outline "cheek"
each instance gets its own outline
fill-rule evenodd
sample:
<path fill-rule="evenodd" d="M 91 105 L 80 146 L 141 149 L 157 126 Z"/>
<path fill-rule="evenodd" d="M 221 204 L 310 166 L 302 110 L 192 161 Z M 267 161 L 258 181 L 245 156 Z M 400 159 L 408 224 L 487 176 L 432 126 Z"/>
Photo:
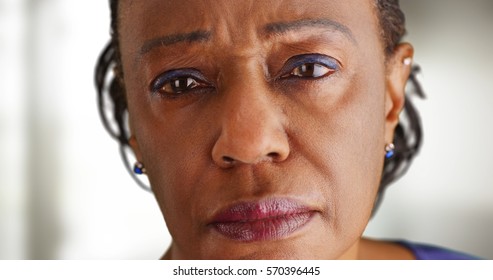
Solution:
<path fill-rule="evenodd" d="M 139 123 L 145 124 L 136 130 L 137 137 L 141 138 L 140 144 L 143 161 L 146 166 L 149 179 L 171 233 L 175 232 L 185 236 L 192 231 L 192 225 L 200 224 L 200 218 L 195 215 L 202 212 L 204 208 L 202 201 L 210 193 L 215 193 L 210 186 L 204 186 L 204 179 L 212 174 L 213 168 L 210 154 L 212 134 L 211 125 L 208 118 L 194 118 L 192 114 L 177 115 L 173 116 L 163 113 L 159 117 L 151 113 L 143 113 L 144 117 L 140 116 Z"/>
<path fill-rule="evenodd" d="M 230 201 L 232 188 L 237 182 L 231 182 L 227 174 L 220 173 L 212 160 L 211 150 L 220 131 L 214 117 L 214 107 L 200 102 L 189 107 L 172 110 L 171 106 L 164 106 L 169 110 L 164 110 L 161 101 L 153 100 L 149 103 L 129 96 L 129 109 L 132 123 L 139 124 L 134 130 L 140 147 L 142 156 L 153 191 L 160 207 L 175 245 L 180 247 L 180 250 L 199 258 L 204 250 L 200 249 L 205 235 L 205 217 L 210 217 L 215 201 Z M 235 180 L 241 181 L 242 177 Z"/>
<path fill-rule="evenodd" d="M 338 141 L 341 152 L 337 159 L 338 181 L 339 190 L 337 190 L 339 199 L 336 203 L 338 209 L 345 209 L 338 218 L 339 221 L 355 226 L 358 224 L 350 221 L 355 221 L 357 217 L 365 219 L 365 222 L 360 224 L 365 226 L 374 204 L 374 200 L 378 189 L 381 177 L 384 155 L 384 126 L 383 97 L 377 92 L 366 91 L 361 93 L 362 97 L 358 102 L 353 103 L 352 108 L 348 110 L 353 112 L 350 116 L 346 116 L 340 122 L 345 124 L 342 136 Z"/>
<path fill-rule="evenodd" d="M 329 182 L 322 186 L 327 196 L 333 217 L 327 217 L 332 220 L 335 231 L 342 235 L 342 231 L 352 227 L 358 227 L 353 233 L 361 232 L 364 227 L 371 212 L 380 180 L 383 165 L 384 153 L 384 130 L 385 124 L 384 101 L 385 84 L 383 78 L 374 77 L 354 76 L 347 85 L 338 98 L 328 101 L 320 100 L 296 112 L 297 117 L 290 117 L 294 122 L 292 134 L 301 136 L 297 138 L 300 142 L 295 142 L 302 155 L 309 160 L 308 164 Z"/>

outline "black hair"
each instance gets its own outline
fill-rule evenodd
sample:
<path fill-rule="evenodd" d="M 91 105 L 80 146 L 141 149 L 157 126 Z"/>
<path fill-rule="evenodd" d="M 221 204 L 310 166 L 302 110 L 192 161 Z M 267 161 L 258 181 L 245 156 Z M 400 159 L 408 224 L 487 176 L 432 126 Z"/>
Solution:
<path fill-rule="evenodd" d="M 119 49 L 118 22 L 118 0 L 110 0 L 111 16 L 111 39 L 100 56 L 95 71 L 95 80 L 98 96 L 98 106 L 103 124 L 110 135 L 119 142 L 122 157 L 126 167 L 135 179 L 124 150 L 129 146 L 129 133 L 126 126 L 126 120 L 127 104 L 125 90 L 123 83 L 123 74 Z M 418 152 L 422 142 L 422 128 L 419 115 L 410 98 L 412 93 L 424 98 L 424 93 L 415 75 L 420 71 L 419 66 L 413 66 L 408 82 L 409 87 L 406 95 L 404 108 L 394 134 L 395 154 L 385 161 L 376 207 L 380 202 L 386 187 L 399 178 L 407 171 L 413 159 Z M 399 0 L 374 0 L 382 31 L 381 34 L 386 53 L 388 57 L 392 54 L 394 49 L 401 41 L 406 32 L 405 25 L 405 17 L 399 6 Z M 136 180 L 140 186 L 146 188 L 140 181 Z M 105 112 L 109 109 L 109 113 Z"/>

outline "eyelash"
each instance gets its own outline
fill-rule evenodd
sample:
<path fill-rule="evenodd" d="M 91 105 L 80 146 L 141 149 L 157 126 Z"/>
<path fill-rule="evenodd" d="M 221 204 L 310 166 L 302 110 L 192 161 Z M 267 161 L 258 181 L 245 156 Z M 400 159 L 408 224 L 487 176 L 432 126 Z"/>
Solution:
<path fill-rule="evenodd" d="M 209 90 L 213 88 L 211 84 L 206 81 L 202 74 L 198 70 L 194 69 L 179 69 L 177 70 L 171 70 L 164 73 L 157 77 L 151 84 L 150 89 L 152 93 L 161 95 L 161 96 L 169 98 L 176 98 L 187 94 L 192 91 L 196 91 Z M 186 89 L 176 91 L 176 88 L 180 87 L 179 83 L 186 82 Z M 173 91 L 166 91 L 166 87 Z"/>
<path fill-rule="evenodd" d="M 282 79 L 287 78 L 303 79 L 314 80 L 323 78 L 329 76 L 339 70 L 340 67 L 338 61 L 328 56 L 317 54 L 304 54 L 302 55 L 298 55 L 291 58 L 287 61 L 281 70 L 281 75 L 278 76 Z M 314 72 L 325 71 L 325 73 L 310 77 L 311 76 L 302 76 L 302 73 L 299 71 L 308 71 Z"/>
<path fill-rule="evenodd" d="M 168 71 L 160 75 L 151 84 L 150 89 L 153 94 L 157 94 L 163 97 L 172 98 L 176 98 L 195 93 L 202 93 L 205 91 L 209 91 L 214 88 L 212 84 L 206 81 L 205 77 L 197 69 L 179 69 Z M 340 70 L 340 65 L 337 60 L 326 55 L 314 54 L 305 54 L 292 57 L 285 63 L 280 72 L 281 73 L 276 80 L 296 79 L 307 80 L 318 80 L 329 76 Z M 313 76 L 303 76 L 303 72 L 312 72 Z M 186 89 L 177 90 L 180 86 L 185 85 Z"/>

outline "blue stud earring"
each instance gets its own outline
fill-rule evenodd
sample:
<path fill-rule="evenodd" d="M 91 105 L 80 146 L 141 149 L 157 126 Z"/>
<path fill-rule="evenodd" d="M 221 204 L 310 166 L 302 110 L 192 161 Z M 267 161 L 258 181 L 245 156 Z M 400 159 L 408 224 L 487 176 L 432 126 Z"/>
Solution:
<path fill-rule="evenodd" d="M 134 169 L 133 170 L 135 174 L 140 175 L 146 174 L 146 170 L 143 164 L 139 162 L 136 162 L 134 166 Z"/>
<path fill-rule="evenodd" d="M 385 158 L 388 159 L 392 158 L 394 156 L 395 152 L 395 145 L 392 143 L 390 143 L 385 146 Z"/>

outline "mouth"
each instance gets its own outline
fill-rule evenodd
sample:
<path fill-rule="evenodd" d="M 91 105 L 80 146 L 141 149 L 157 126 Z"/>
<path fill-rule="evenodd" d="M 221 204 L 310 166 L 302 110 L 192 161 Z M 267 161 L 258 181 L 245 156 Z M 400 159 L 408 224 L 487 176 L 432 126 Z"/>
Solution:
<path fill-rule="evenodd" d="M 248 202 L 236 204 L 222 211 L 214 217 L 213 221 L 209 225 L 216 231 L 223 236 L 229 239 L 242 242 L 248 242 L 274 240 L 286 238 L 306 225 L 312 218 L 316 212 L 308 207 L 288 199 L 269 199 L 256 202 Z"/>

